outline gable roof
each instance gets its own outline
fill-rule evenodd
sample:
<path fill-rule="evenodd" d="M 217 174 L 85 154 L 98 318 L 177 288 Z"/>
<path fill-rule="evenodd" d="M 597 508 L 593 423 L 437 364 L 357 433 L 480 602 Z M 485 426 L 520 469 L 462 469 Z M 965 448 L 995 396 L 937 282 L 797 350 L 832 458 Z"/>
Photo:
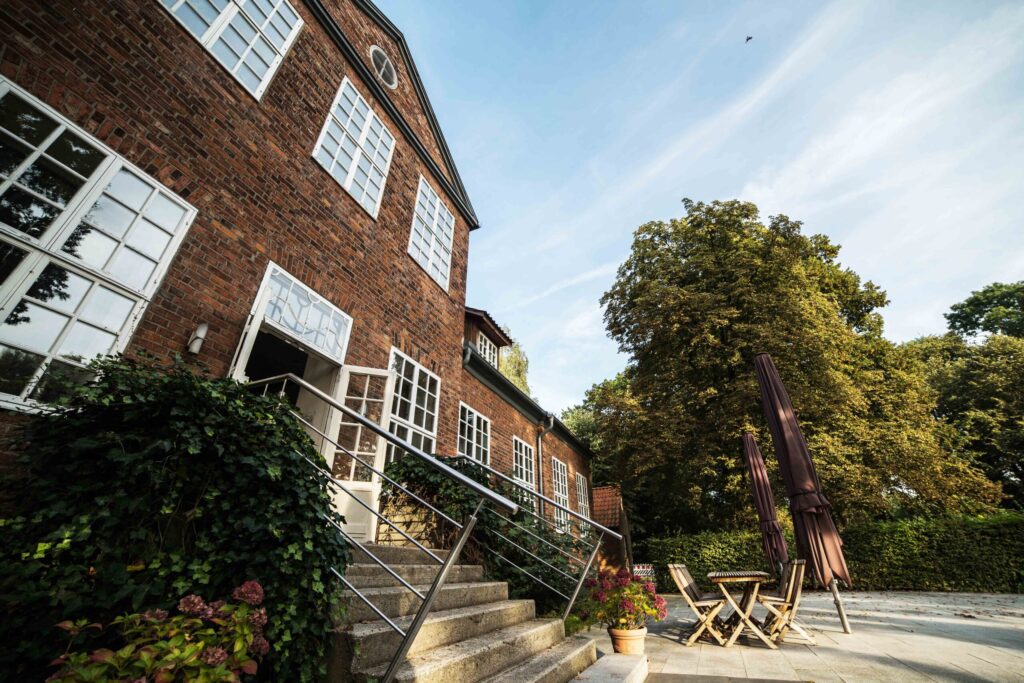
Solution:
<path fill-rule="evenodd" d="M 354 4 L 381 28 L 397 45 L 408 69 L 414 88 L 444 161 L 451 173 L 451 181 L 428 151 L 386 91 L 360 56 L 358 51 L 325 7 L 322 0 L 304 0 L 305 4 L 358 73 L 366 85 L 408 139 L 423 162 L 430 168 L 437 180 L 452 198 L 457 208 L 469 225 L 470 231 L 479 228 L 479 222 L 453 159 L 402 33 L 370 0 L 352 0 Z"/>
<path fill-rule="evenodd" d="M 499 347 L 508 346 L 512 345 L 514 342 L 486 310 L 465 306 L 466 318 L 474 319 L 478 324 Z"/>
<path fill-rule="evenodd" d="M 622 505 L 621 492 L 617 485 L 593 487 L 593 518 L 595 522 L 612 529 L 619 527 L 621 522 Z"/>

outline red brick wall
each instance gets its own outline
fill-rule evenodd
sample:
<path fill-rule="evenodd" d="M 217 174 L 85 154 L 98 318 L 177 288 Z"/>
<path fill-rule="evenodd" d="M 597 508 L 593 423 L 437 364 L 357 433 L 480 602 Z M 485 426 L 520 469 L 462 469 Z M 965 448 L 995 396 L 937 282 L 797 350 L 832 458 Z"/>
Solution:
<path fill-rule="evenodd" d="M 513 436 L 518 437 L 534 448 L 536 458 L 536 440 L 541 428 L 465 370 L 462 375 L 463 401 L 491 421 L 491 467 L 511 476 L 513 469 Z M 558 437 L 556 433 L 550 432 L 543 437 L 543 451 L 544 463 L 542 475 L 544 479 L 544 495 L 553 499 L 551 458 L 556 457 L 568 466 L 570 507 L 574 512 L 579 510 L 575 484 L 575 473 L 580 470 L 590 481 L 590 469 L 589 458 Z"/>
<path fill-rule="evenodd" d="M 444 191 L 317 22 L 301 2 L 292 2 L 306 24 L 259 103 L 155 0 L 61 0 L 43 3 L 32 0 L 7 0 L 0 9 L 0 73 L 35 95 L 193 204 L 199 213 L 129 347 L 164 355 L 183 350 L 190 333 L 200 321 L 211 325 L 200 359 L 216 374 L 226 373 L 269 259 L 273 260 L 355 318 L 347 362 L 384 368 L 392 343 L 441 376 L 440 451 L 455 451 L 468 229 L 450 197 L 445 200 L 457 217 L 450 288 L 446 294 L 406 253 L 419 176 L 422 172 L 441 195 Z M 347 75 L 398 139 L 377 220 L 372 219 L 310 156 L 340 82 Z M 378 29 L 347 1 L 332 1 L 334 17 L 356 35 L 377 38 Z M 404 115 L 422 129 L 426 119 L 407 91 L 395 95 Z M 407 88 L 409 81 L 395 49 L 391 55 Z M 436 151 L 436 143 L 424 132 L 424 144 Z"/>

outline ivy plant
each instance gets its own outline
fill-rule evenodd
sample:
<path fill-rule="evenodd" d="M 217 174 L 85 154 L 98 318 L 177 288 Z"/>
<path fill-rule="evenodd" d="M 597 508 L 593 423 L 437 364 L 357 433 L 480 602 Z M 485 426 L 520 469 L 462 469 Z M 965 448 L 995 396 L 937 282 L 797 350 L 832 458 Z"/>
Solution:
<path fill-rule="evenodd" d="M 328 568 L 344 571 L 350 551 L 326 520 L 343 521 L 332 509 L 330 490 L 305 459 L 324 465 L 324 460 L 281 399 L 256 395 L 234 380 L 209 378 L 178 361 L 168 367 L 146 359 L 134 361 L 114 358 L 95 362 L 93 381 L 70 390 L 58 408 L 27 423 L 17 464 L 20 477 L 4 481 L 17 502 L 13 517 L 0 520 L 4 541 L 0 550 L 0 591 L 4 610 L 0 625 L 0 670 L 15 673 L 18 680 L 42 680 L 48 664 L 62 649 L 54 623 L 85 618 L 104 623 L 144 607 L 169 609 L 181 594 L 226 594 L 245 578 L 257 579 L 266 592 L 265 607 L 274 616 L 265 633 L 273 648 L 260 668 L 261 678 L 307 682 L 322 678 L 340 587 Z"/>

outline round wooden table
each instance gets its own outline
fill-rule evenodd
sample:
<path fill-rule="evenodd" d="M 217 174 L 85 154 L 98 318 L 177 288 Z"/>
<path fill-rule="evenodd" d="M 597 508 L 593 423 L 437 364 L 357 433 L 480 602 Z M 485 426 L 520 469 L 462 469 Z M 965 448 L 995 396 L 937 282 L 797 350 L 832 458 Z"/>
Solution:
<path fill-rule="evenodd" d="M 761 584 L 770 578 L 767 573 L 759 571 L 725 571 L 708 573 L 707 577 L 709 581 L 718 586 L 728 604 L 733 608 L 734 612 L 725 622 L 732 627 L 732 632 L 723 647 L 731 647 L 744 630 L 749 630 L 771 649 L 777 649 L 776 645 L 760 630 L 759 626 L 751 617 L 756 600 Z M 730 585 L 743 586 L 743 594 L 738 604 L 729 589 Z"/>

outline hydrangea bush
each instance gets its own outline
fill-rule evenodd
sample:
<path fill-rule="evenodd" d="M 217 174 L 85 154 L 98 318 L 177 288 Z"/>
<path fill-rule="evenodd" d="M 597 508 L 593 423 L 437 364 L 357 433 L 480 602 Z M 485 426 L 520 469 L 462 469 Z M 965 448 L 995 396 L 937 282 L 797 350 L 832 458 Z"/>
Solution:
<path fill-rule="evenodd" d="M 117 651 L 106 646 L 90 651 L 72 651 L 80 636 L 105 631 L 100 623 L 87 624 L 85 619 L 62 622 L 56 626 L 71 635 L 66 653 L 54 661 L 53 665 L 61 668 L 46 681 L 56 683 L 84 683 L 94 681 L 125 681 L 129 683 L 238 683 L 243 675 L 257 675 L 258 661 L 269 653 L 270 645 L 264 633 L 269 620 L 266 608 L 261 606 L 265 593 L 258 582 L 250 580 L 235 589 L 232 595 L 237 604 L 219 600 L 208 603 L 199 595 L 191 594 L 181 599 L 177 606 L 179 614 L 172 616 L 166 610 L 156 609 L 115 618 L 108 629 L 120 631 Z"/>
<path fill-rule="evenodd" d="M 599 573 L 598 578 L 588 578 L 584 585 L 589 591 L 586 598 L 577 609 L 584 622 L 603 624 L 609 628 L 624 630 L 632 630 L 644 628 L 649 620 L 660 621 L 667 617 L 667 607 L 665 599 L 657 594 L 655 584 L 647 579 L 635 576 L 625 567 L 616 572 L 605 570 Z"/>

